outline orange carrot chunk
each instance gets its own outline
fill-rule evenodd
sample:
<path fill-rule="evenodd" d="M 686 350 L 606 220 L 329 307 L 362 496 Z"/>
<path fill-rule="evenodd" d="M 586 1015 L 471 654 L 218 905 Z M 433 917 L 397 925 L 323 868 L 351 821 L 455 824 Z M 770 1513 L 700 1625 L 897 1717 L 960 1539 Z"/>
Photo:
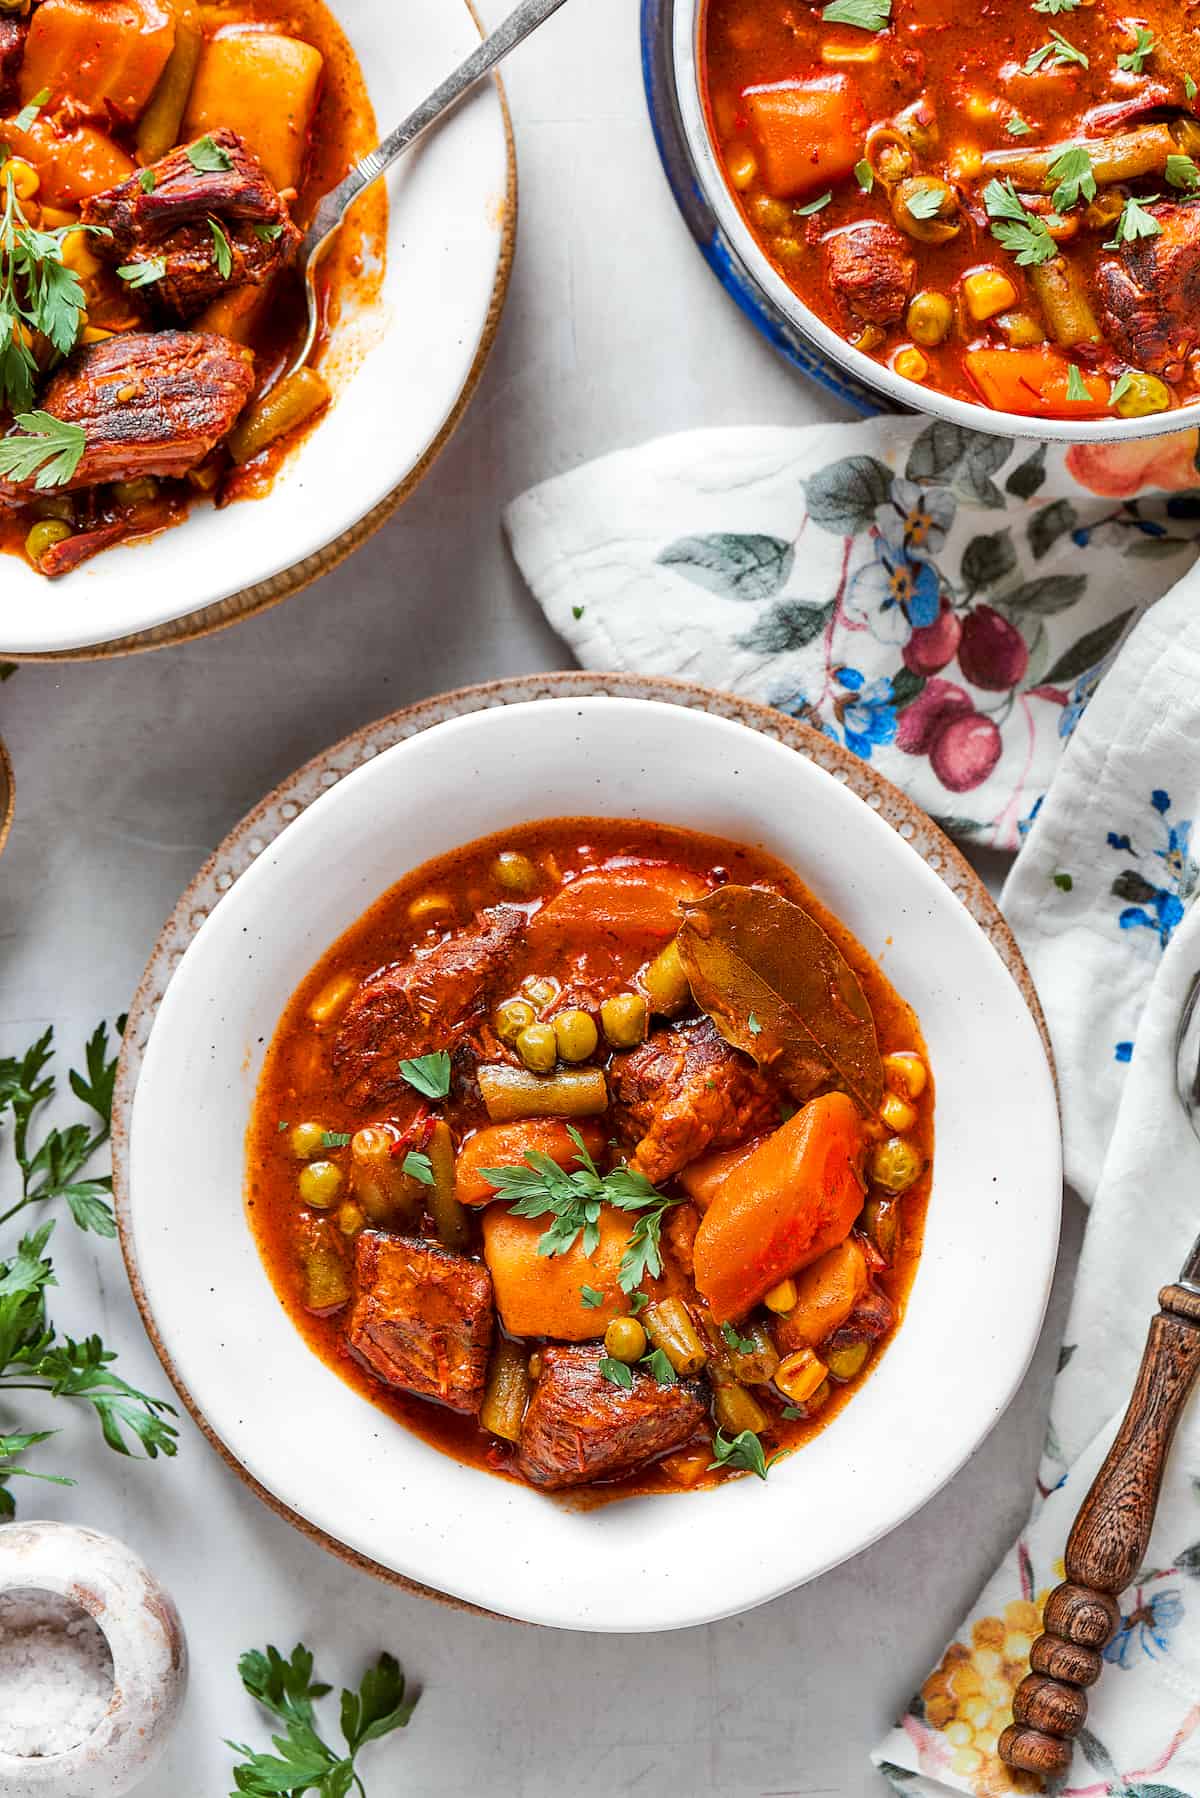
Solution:
<path fill-rule="evenodd" d="M 843 1093 L 831 1093 L 810 1102 L 727 1175 L 700 1224 L 695 1243 L 695 1281 L 718 1323 L 744 1314 L 775 1285 L 816 1259 L 847 1236 L 863 1203 L 864 1188 L 859 1168 L 863 1144 L 861 1122 L 853 1102 Z"/>
<path fill-rule="evenodd" d="M 832 75 L 801 83 L 787 82 L 746 88 L 743 98 L 757 142 L 761 172 L 768 192 L 776 198 L 791 199 L 817 193 L 850 176 L 859 158 L 867 120 L 857 89 L 844 75 Z"/>
<path fill-rule="evenodd" d="M 28 104 L 45 89 L 51 106 L 67 97 L 86 110 L 102 117 L 109 108 L 127 121 L 135 120 L 149 101 L 174 46 L 175 16 L 161 0 L 43 0 L 31 18 L 19 79 L 21 102 Z"/>
<path fill-rule="evenodd" d="M 555 948 L 580 930 L 598 938 L 611 937 L 653 949 L 675 936 L 681 921 L 680 907 L 704 897 L 710 884 L 688 869 L 670 866 L 635 866 L 586 874 L 566 885 L 530 920 L 528 946 L 539 950 Z"/>
<path fill-rule="evenodd" d="M 1053 349 L 1041 346 L 1021 349 L 973 349 L 966 352 L 964 360 L 967 373 L 986 402 L 995 409 L 1025 416 L 1059 418 L 1092 418 L 1109 415 L 1109 382 L 1103 376 L 1078 368 L 1078 372 L 1088 398 L 1071 399 L 1067 394 L 1072 364 L 1069 359 Z"/>
<path fill-rule="evenodd" d="M 579 1166 L 578 1150 L 568 1133 L 567 1123 L 558 1119 L 533 1118 L 481 1129 L 463 1145 L 456 1160 L 455 1197 L 459 1203 L 470 1206 L 487 1205 L 495 1196 L 497 1189 L 484 1175 L 483 1169 L 520 1166 L 531 1151 L 543 1154 L 564 1168 Z M 579 1132 L 590 1154 L 598 1156 L 604 1145 L 604 1129 L 594 1120 L 580 1120 Z"/>
<path fill-rule="evenodd" d="M 503 1202 L 495 1202 L 483 1214 L 484 1256 L 492 1277 L 495 1302 L 506 1332 L 515 1337 L 551 1338 L 561 1341 L 584 1341 L 603 1337 L 609 1321 L 630 1311 L 630 1302 L 619 1286 L 619 1268 L 634 1226 L 633 1218 L 611 1206 L 603 1206 L 598 1220 L 599 1244 L 593 1256 L 584 1254 L 581 1237 L 564 1255 L 541 1257 L 537 1247 L 551 1220 L 514 1217 Z"/>

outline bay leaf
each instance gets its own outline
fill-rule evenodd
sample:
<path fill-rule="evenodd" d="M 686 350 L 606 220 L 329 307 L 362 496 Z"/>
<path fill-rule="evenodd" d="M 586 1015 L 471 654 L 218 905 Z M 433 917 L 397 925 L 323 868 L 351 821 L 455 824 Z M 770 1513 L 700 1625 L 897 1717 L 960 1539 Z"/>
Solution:
<path fill-rule="evenodd" d="M 805 910 L 773 892 L 730 884 L 685 909 L 677 943 L 695 998 L 727 1042 L 776 1074 L 796 1101 L 802 1103 L 819 1089 L 832 1085 L 847 1091 L 868 1115 L 876 1113 L 883 1098 L 883 1072 L 873 1016 L 857 977 L 831 938 Z"/>

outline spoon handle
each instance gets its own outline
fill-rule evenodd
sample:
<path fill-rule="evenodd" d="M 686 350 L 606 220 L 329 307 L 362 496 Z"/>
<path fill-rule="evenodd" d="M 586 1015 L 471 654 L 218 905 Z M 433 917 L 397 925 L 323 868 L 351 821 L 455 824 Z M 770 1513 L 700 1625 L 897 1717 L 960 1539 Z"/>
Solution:
<path fill-rule="evenodd" d="M 1200 1292 L 1172 1284 L 1159 1293 L 1160 1310 L 1151 1323 L 1134 1391 L 1116 1438 L 1079 1511 L 1069 1537 L 1065 1557 L 1067 1579 L 1050 1593 L 1044 1608 L 1043 1628 L 1030 1653 L 1031 1671 L 1014 1692 L 1013 1721 L 999 1738 L 998 1753 L 1009 1766 L 1048 1776 L 1064 1774 L 1072 1759 L 1072 1743 L 1088 1715 L 1085 1688 L 1093 1684 L 1103 1668 L 1101 1655 L 1121 1621 L 1117 1598 L 1135 1578 L 1147 1551 L 1167 1456 L 1180 1416 L 1200 1371 Z"/>
<path fill-rule="evenodd" d="M 305 256 L 339 224 L 348 208 L 361 191 L 379 177 L 422 134 L 562 5 L 566 0 L 522 0 L 515 10 L 386 138 L 351 170 L 341 183 L 321 200 L 306 237 Z"/>

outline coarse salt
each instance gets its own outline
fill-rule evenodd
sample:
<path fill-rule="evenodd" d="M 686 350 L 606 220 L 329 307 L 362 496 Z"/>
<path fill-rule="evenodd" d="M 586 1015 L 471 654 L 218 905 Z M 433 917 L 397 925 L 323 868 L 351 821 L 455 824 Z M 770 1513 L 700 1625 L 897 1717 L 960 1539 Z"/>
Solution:
<path fill-rule="evenodd" d="M 0 1750 L 11 1755 L 34 1757 L 62 1754 L 85 1740 L 105 1715 L 113 1698 L 114 1674 L 111 1648 L 100 1626 L 81 1606 L 58 1594 L 38 1589 L 15 1588 L 0 1593 Z"/>

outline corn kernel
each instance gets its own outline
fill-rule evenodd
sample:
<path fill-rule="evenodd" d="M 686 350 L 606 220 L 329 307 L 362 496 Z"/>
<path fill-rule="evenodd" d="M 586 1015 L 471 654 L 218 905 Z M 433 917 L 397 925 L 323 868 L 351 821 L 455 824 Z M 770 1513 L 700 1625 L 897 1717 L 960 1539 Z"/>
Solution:
<path fill-rule="evenodd" d="M 917 1099 L 925 1089 L 927 1082 L 927 1070 L 922 1058 L 911 1052 L 895 1052 L 883 1056 L 884 1073 L 890 1086 L 910 1099 Z"/>
<path fill-rule="evenodd" d="M 766 1307 L 773 1312 L 783 1314 L 793 1309 L 797 1302 L 798 1294 L 794 1280 L 787 1278 L 770 1289 L 766 1294 L 763 1301 Z"/>
<path fill-rule="evenodd" d="M 969 313 L 978 322 L 983 322 L 1013 306 L 1017 298 L 1017 291 L 1011 280 L 1001 270 L 988 268 L 975 271 L 964 278 L 963 289 Z"/>
<path fill-rule="evenodd" d="M 728 147 L 725 152 L 725 165 L 731 183 L 736 190 L 745 191 L 753 184 L 758 172 L 757 160 L 749 147 L 743 144 L 735 144 Z"/>
<path fill-rule="evenodd" d="M 84 327 L 79 336 L 79 342 L 83 344 L 91 344 L 107 340 L 113 336 L 113 332 L 89 324 Z"/>
<path fill-rule="evenodd" d="M 309 1020 L 319 1028 L 335 1022 L 355 991 L 357 983 L 353 976 L 347 974 L 339 976 L 325 986 L 309 1005 Z"/>
<path fill-rule="evenodd" d="M 410 903 L 407 914 L 411 922 L 430 924 L 440 918 L 448 918 L 453 914 L 454 906 L 450 895 L 437 891 L 425 893 Z"/>
<path fill-rule="evenodd" d="M 888 1092 L 880 1109 L 880 1117 L 884 1124 L 894 1131 L 905 1131 L 911 1129 L 916 1120 L 916 1110 L 897 1094 Z"/>
<path fill-rule="evenodd" d="M 659 1465 L 675 1484 L 687 1488 L 696 1485 L 708 1471 L 711 1456 L 708 1451 L 684 1451 L 664 1458 Z"/>
<path fill-rule="evenodd" d="M 73 230 L 62 241 L 62 262 L 82 278 L 90 278 L 98 274 L 102 266 L 101 262 L 93 253 L 88 243 L 87 233 L 81 230 Z"/>
<path fill-rule="evenodd" d="M 822 1384 L 826 1376 L 827 1369 L 811 1350 L 806 1348 L 787 1356 L 780 1364 L 775 1375 L 775 1384 L 793 1404 L 804 1404 Z"/>
<path fill-rule="evenodd" d="M 976 146 L 964 146 L 956 152 L 951 164 L 953 174 L 956 179 L 962 181 L 974 179 L 980 174 L 983 165 L 981 152 Z"/>
<path fill-rule="evenodd" d="M 352 1202 L 347 1202 L 340 1206 L 336 1214 L 336 1223 L 342 1234 L 353 1237 L 362 1231 L 365 1226 L 365 1216 L 359 1206 Z"/>
<path fill-rule="evenodd" d="M 866 65 L 878 63 L 881 56 L 881 46 L 876 40 L 860 43 L 825 42 L 821 49 L 821 62 L 827 66 Z"/>
<path fill-rule="evenodd" d="M 851 341 L 853 346 L 865 354 L 872 354 L 882 346 L 886 340 L 886 334 L 879 326 L 871 323 L 865 324 Z"/>
<path fill-rule="evenodd" d="M 5 175 L 12 180 L 16 197 L 22 201 L 32 198 L 37 192 L 40 186 L 40 177 L 36 168 L 23 158 L 11 157 L 5 165 Z"/>
<path fill-rule="evenodd" d="M 991 117 L 994 107 L 994 103 L 990 95 L 974 92 L 967 97 L 965 108 L 967 116 L 977 121 L 984 121 Z"/>
<path fill-rule="evenodd" d="M 929 371 L 929 363 L 925 355 L 914 346 L 909 346 L 897 351 L 892 365 L 895 372 L 904 378 L 916 382 L 924 381 Z"/>

